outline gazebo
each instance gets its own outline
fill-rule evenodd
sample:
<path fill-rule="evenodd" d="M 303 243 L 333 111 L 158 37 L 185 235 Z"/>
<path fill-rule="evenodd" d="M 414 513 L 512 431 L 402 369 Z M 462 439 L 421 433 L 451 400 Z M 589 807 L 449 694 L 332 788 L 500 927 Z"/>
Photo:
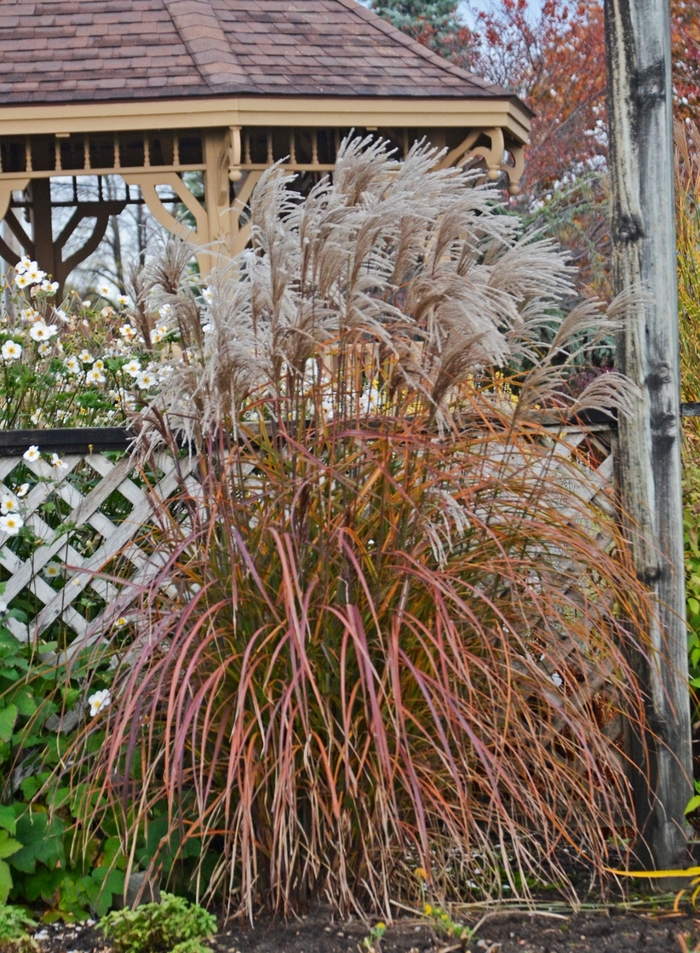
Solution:
<path fill-rule="evenodd" d="M 71 270 L 96 249 L 111 217 L 133 202 L 144 202 L 160 224 L 175 234 L 186 228 L 173 214 L 174 202 L 189 209 L 194 228 L 188 237 L 202 247 L 221 241 L 238 251 L 249 240 L 242 213 L 264 169 L 280 159 L 286 169 L 308 175 L 332 171 L 339 143 L 349 129 L 385 136 L 403 152 L 422 137 L 446 150 L 443 165 L 478 162 L 488 178 L 517 193 L 532 112 L 515 96 L 447 62 L 352 0 L 21 0 L 0 5 L 0 100 L 0 257 L 15 265 L 20 248 L 63 285 Z M 80 223 L 93 219 L 93 231 L 82 245 L 64 257 L 64 250 Z M 52 199 L 51 178 L 73 179 L 72 198 Z M 97 179 L 96 199 L 82 201 L 76 183 L 84 175 Z M 117 197 L 101 188 L 105 177 L 119 175 L 123 184 Z M 200 173 L 203 196 L 193 194 L 189 173 Z M 53 209 L 61 204 L 65 223 L 56 235 Z"/>

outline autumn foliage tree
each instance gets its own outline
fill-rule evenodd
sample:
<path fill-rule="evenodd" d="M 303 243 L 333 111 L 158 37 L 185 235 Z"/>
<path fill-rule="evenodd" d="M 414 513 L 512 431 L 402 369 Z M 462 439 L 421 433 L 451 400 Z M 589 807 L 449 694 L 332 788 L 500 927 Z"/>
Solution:
<path fill-rule="evenodd" d="M 539 15 L 533 18 L 526 0 L 501 0 L 498 5 L 479 15 L 480 42 L 473 66 L 475 71 L 516 92 L 535 112 L 523 186 L 529 192 L 538 196 L 599 166 L 606 153 L 605 120 L 605 47 L 602 9 L 597 3 L 583 0 L 574 6 L 558 0 L 546 0 Z"/>
<path fill-rule="evenodd" d="M 539 195 L 570 174 L 579 174 L 605 153 L 604 118 L 605 77 L 605 56 L 602 8 L 593 0 L 581 0 L 576 6 L 561 0 L 547 0 L 535 16 L 526 0 L 496 0 L 475 18 L 476 29 L 470 30 L 460 21 L 457 3 L 452 0 L 431 3 L 418 0 L 371 0 L 374 10 L 406 33 L 462 66 L 518 94 L 535 112 L 524 188 Z"/>
<path fill-rule="evenodd" d="M 541 7 L 526 0 L 492 0 L 487 7 L 474 15 L 475 28 L 470 30 L 460 18 L 456 0 L 370 0 L 373 9 L 409 35 L 466 68 L 518 94 L 535 113 L 523 187 L 528 193 L 538 197 L 591 171 L 604 167 L 607 151 L 605 94 L 606 78 L 603 6 L 599 0 L 545 0 Z M 700 5 L 686 0 L 672 0 L 673 50 L 673 75 L 676 112 L 682 117 L 699 118 L 700 102 Z"/>
<path fill-rule="evenodd" d="M 609 290 L 609 239 L 607 207 L 607 145 L 605 44 L 603 6 L 599 0 L 547 0 L 541 5 L 523 0 L 491 0 L 490 6 L 473 15 L 474 28 L 469 30 L 460 19 L 457 4 L 451 0 L 430 3 L 419 0 L 370 0 L 374 9 L 408 34 L 462 66 L 518 94 L 534 112 L 525 171 L 517 204 L 569 248 L 573 263 L 580 268 L 580 284 L 605 295 Z M 697 120 L 700 116 L 700 6 L 687 0 L 672 0 L 674 98 L 677 116 Z"/>

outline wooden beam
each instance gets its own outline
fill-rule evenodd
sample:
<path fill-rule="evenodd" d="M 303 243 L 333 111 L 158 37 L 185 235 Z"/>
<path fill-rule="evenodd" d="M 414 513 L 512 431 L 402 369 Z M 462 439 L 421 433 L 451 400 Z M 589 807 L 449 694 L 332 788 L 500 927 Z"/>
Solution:
<path fill-rule="evenodd" d="M 532 113 L 514 97 L 464 99 L 363 97 L 354 99 L 339 97 L 205 97 L 179 98 L 168 100 L 0 106 L 0 135 L 19 136 L 42 134 L 89 133 L 143 130 L 192 129 L 239 126 L 308 127 L 409 127 L 413 129 L 470 128 L 500 127 L 520 144 L 527 144 Z"/>
<path fill-rule="evenodd" d="M 647 869 L 675 866 L 688 842 L 684 809 L 692 793 L 692 767 L 685 613 L 680 441 L 680 404 L 670 66 L 670 15 L 667 0 L 605 0 L 614 283 L 616 291 L 638 293 L 617 343 L 617 367 L 637 385 L 639 393 L 632 419 L 619 421 L 618 475 L 620 499 L 637 574 L 651 588 L 657 613 L 649 622 L 650 663 L 640 655 L 633 659 L 647 698 L 648 730 L 644 738 L 630 728 L 634 791 L 637 820 L 642 837 L 637 850 Z"/>
<path fill-rule="evenodd" d="M 56 452 L 60 454 L 81 454 L 96 453 L 111 450 L 127 450 L 134 439 L 134 434 L 124 427 L 99 428 L 77 428 L 43 429 L 0 431 L 0 457 L 20 456 L 31 446 L 38 446 L 42 453 Z"/>

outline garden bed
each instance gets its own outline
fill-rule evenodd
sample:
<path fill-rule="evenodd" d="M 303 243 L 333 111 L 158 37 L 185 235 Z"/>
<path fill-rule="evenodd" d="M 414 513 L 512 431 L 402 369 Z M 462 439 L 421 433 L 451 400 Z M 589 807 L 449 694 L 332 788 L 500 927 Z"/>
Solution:
<path fill-rule="evenodd" d="M 456 953 L 469 950 L 473 953 L 603 953 L 668 953 L 695 950 L 700 937 L 700 922 L 687 915 L 674 916 L 670 910 L 643 915 L 611 907 L 603 910 L 564 915 L 541 910 L 535 912 L 496 910 L 483 922 L 474 938 L 463 946 L 455 945 L 455 939 L 434 938 L 424 922 L 408 918 L 400 920 L 389 926 L 381 942 L 381 953 Z M 333 919 L 327 910 L 321 909 L 299 920 L 261 922 L 255 929 L 232 924 L 211 942 L 216 953 L 367 953 L 363 941 L 369 932 L 367 927 L 355 918 L 345 922 Z M 109 948 L 97 928 L 56 923 L 39 932 L 41 953 L 109 953 Z M 686 948 L 680 941 L 685 936 Z"/>

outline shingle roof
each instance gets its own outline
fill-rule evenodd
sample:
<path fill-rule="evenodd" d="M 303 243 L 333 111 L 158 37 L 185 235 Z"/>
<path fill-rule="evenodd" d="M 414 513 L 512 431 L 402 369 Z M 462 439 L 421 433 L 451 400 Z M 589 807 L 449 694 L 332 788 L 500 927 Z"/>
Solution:
<path fill-rule="evenodd" d="M 510 95 L 437 56 L 352 0 L 37 0 L 0 0 L 0 101 L 3 105 L 256 94 L 261 95 L 324 96 L 501 98 Z"/>

